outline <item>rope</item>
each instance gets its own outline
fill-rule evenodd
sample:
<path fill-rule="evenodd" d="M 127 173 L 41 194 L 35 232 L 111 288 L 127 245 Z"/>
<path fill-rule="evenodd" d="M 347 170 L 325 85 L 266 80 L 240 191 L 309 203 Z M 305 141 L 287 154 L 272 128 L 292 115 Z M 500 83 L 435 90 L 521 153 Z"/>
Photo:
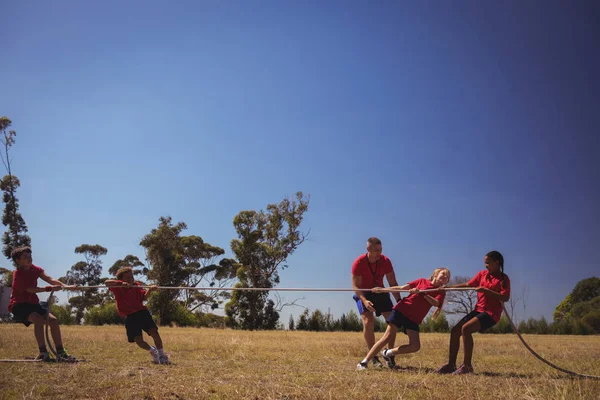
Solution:
<path fill-rule="evenodd" d="M 502 303 L 503 310 L 506 316 L 509 321 L 512 328 L 522 343 L 527 349 L 532 354 L 539 360 L 553 368 L 572 376 L 583 378 L 594 379 L 600 379 L 600 376 L 582 374 L 565 369 L 558 366 L 548 361 L 542 357 L 529 346 L 525 341 L 517 328 L 510 317 L 505 307 L 504 303 Z"/>
<path fill-rule="evenodd" d="M 47 345 L 49 349 L 56 359 L 58 360 L 58 356 L 57 352 L 53 346 L 49 335 L 50 315 L 53 296 L 54 290 L 52 290 L 49 295 L 47 305 L 48 303 L 48 309 L 46 313 L 45 337 L 46 339 Z"/>
<path fill-rule="evenodd" d="M 165 290 L 196 290 L 219 291 L 234 291 L 238 290 L 243 291 L 287 291 L 291 292 L 295 291 L 316 292 L 354 292 L 357 290 L 353 288 L 279 288 L 227 287 L 220 288 L 212 287 L 183 287 L 157 286 L 156 289 Z M 121 286 L 112 286 L 98 285 L 96 286 L 73 286 L 70 290 L 103 289 L 112 287 L 115 288 L 151 288 L 154 286 L 143 285 Z M 409 292 L 409 289 L 398 289 L 382 288 L 379 290 L 383 293 Z M 448 288 L 444 291 L 462 291 L 473 290 L 472 288 Z M 420 290 L 421 293 L 434 292 L 438 291 L 438 289 L 428 289 L 424 290 Z M 361 289 L 358 291 L 369 291 L 373 292 L 373 289 Z"/>

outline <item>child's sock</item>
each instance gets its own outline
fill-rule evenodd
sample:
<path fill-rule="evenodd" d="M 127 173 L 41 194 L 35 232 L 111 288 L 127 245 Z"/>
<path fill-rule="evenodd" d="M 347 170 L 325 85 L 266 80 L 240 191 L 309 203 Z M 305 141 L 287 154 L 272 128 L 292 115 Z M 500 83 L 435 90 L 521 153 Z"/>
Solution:
<path fill-rule="evenodd" d="M 384 349 L 383 355 L 387 357 L 389 357 L 393 356 L 393 355 L 390 349 L 386 349 L 385 351 Z"/>
<path fill-rule="evenodd" d="M 46 346 L 44 345 L 45 346 L 40 346 L 39 349 L 40 353 L 47 353 L 48 351 Z"/>
<path fill-rule="evenodd" d="M 365 358 L 361 361 L 361 365 L 363 363 L 368 363 L 368 362 L 367 358 Z"/>
<path fill-rule="evenodd" d="M 164 350 L 165 349 L 160 348 L 162 349 L 158 349 L 159 356 L 163 356 L 165 355 Z"/>

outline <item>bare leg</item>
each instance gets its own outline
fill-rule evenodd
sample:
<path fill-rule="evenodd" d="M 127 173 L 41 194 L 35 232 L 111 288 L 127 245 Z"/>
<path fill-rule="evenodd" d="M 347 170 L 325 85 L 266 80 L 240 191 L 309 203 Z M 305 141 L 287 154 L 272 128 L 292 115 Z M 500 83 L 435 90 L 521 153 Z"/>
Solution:
<path fill-rule="evenodd" d="M 50 330 L 51 332 L 52 338 L 57 348 L 62 348 L 63 346 L 62 338 L 58 320 L 56 318 L 53 314 L 50 314 L 49 317 Z"/>
<path fill-rule="evenodd" d="M 34 331 L 35 337 L 39 347 L 45 347 L 46 345 L 44 335 L 45 318 L 40 315 L 41 314 L 36 313 L 32 313 L 28 316 L 28 320 L 34 324 Z"/>
<path fill-rule="evenodd" d="M 367 362 L 374 358 L 389 342 L 389 338 L 391 334 L 395 336 L 397 328 L 392 325 L 388 325 L 386 331 L 380 340 L 375 344 L 371 347 L 365 359 Z"/>
<path fill-rule="evenodd" d="M 400 346 L 391 350 L 393 355 L 411 353 L 416 352 L 420 350 L 420 339 L 419 332 L 414 330 L 406 330 L 409 339 L 409 343 L 405 345 Z"/>
<path fill-rule="evenodd" d="M 155 345 L 156 348 L 160 350 L 161 349 L 163 349 L 163 345 L 162 340 L 156 328 L 153 328 L 147 332 L 153 338 Z"/>
<path fill-rule="evenodd" d="M 395 345 L 396 336 L 397 330 L 395 326 L 394 327 L 395 329 L 390 334 L 388 341 L 388 349 L 393 349 Z M 387 319 L 391 313 L 392 312 L 384 312 L 382 314 L 385 320 L 387 321 Z"/>
<path fill-rule="evenodd" d="M 463 364 L 466 366 L 471 367 L 472 365 L 473 341 L 473 333 L 478 332 L 481 328 L 481 324 L 477 318 L 474 318 L 462 326 L 462 333 L 464 349 L 464 357 Z"/>
<path fill-rule="evenodd" d="M 143 336 L 141 335 L 134 337 L 134 339 L 136 344 L 141 348 L 148 351 L 151 350 L 151 346 L 146 342 L 143 340 Z"/>
<path fill-rule="evenodd" d="M 365 311 L 361 316 L 362 321 L 363 325 L 363 334 L 365 341 L 367 345 L 367 349 L 370 350 L 375 343 L 374 324 L 374 317 L 373 313 L 369 311 Z"/>

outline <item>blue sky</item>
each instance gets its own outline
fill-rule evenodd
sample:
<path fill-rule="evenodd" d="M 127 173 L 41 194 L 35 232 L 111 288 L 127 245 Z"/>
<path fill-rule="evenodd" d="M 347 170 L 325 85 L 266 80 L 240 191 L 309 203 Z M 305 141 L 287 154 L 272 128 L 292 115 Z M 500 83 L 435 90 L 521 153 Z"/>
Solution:
<path fill-rule="evenodd" d="M 231 220 L 242 209 L 260 209 L 300 190 L 312 196 L 303 228 L 311 231 L 309 240 L 289 259 L 290 268 L 281 273 L 281 287 L 351 287 L 350 266 L 370 235 L 380 237 L 401 283 L 428 275 L 438 266 L 448 266 L 453 274 L 472 276 L 483 267 L 483 255 L 494 248 L 503 253 L 515 296 L 527 285 L 526 309 L 518 308 L 517 316 L 551 316 L 554 309 L 579 280 L 598 274 L 596 246 L 600 237 L 598 170 L 600 68 L 598 6 L 589 2 L 529 4 L 517 2 L 361 2 L 249 2 L 61 1 L 28 3 L 3 2 L 0 30 L 1 70 L 0 114 L 10 117 L 18 134 L 12 153 L 14 171 L 23 184 L 17 195 L 31 235 L 35 262 L 58 278 L 80 259 L 72 251 L 82 243 L 101 244 L 110 250 L 104 260 L 105 269 L 129 253 L 144 257 L 139 241 L 165 214 L 188 224 L 188 232 L 226 249 L 235 234 Z M 350 293 L 307 293 L 283 298 L 305 297 L 303 304 L 339 315 L 353 308 Z M 301 308 L 283 311 L 282 322 L 301 312 Z"/>

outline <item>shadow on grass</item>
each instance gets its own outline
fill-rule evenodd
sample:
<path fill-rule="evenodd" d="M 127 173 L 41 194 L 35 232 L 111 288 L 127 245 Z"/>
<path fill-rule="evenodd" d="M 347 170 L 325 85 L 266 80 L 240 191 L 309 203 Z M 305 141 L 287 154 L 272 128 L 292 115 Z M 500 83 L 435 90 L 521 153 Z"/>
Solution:
<path fill-rule="evenodd" d="M 533 373 L 518 373 L 516 372 L 504 373 L 485 371 L 472 374 L 474 376 L 499 377 L 500 378 L 511 378 L 530 379 L 543 377 L 547 378 L 556 379 L 578 379 L 578 378 L 567 375 L 546 376 L 545 374 Z M 431 374 L 437 374 L 437 370 L 429 367 L 401 366 L 397 365 L 392 369 L 396 372 L 420 373 Z"/>

